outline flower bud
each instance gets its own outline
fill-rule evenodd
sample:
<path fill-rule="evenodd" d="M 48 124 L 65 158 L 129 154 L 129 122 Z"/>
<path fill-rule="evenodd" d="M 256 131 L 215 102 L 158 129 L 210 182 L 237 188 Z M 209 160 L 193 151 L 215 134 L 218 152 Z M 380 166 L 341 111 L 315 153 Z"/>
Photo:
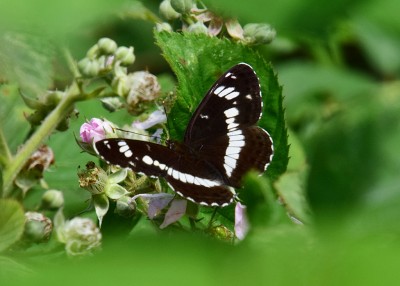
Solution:
<path fill-rule="evenodd" d="M 180 17 L 180 14 L 173 9 L 175 8 L 172 8 L 170 0 L 165 0 L 163 1 L 162 1 L 159 7 L 159 9 L 161 16 L 170 21 L 176 19 Z"/>
<path fill-rule="evenodd" d="M 111 85 L 114 92 L 120 96 L 122 97 L 126 97 L 128 94 L 130 90 L 130 83 L 129 76 L 125 75 L 122 75 L 114 77 L 114 78 Z"/>
<path fill-rule="evenodd" d="M 135 202 L 129 197 L 127 196 L 123 196 L 116 201 L 115 213 L 123 217 L 128 218 L 134 215 L 135 214 L 136 206 Z"/>
<path fill-rule="evenodd" d="M 44 209 L 56 209 L 61 208 L 64 204 L 64 199 L 63 194 L 61 191 L 55 190 L 48 190 L 42 195 L 41 204 L 41 208 Z"/>
<path fill-rule="evenodd" d="M 99 48 L 98 44 L 96 44 L 92 46 L 88 51 L 86 55 L 88 59 L 96 59 L 98 56 L 99 52 Z"/>
<path fill-rule="evenodd" d="M 85 218 L 76 217 L 71 220 L 66 222 L 61 226 L 57 230 L 57 236 L 60 242 L 65 243 L 65 248 L 68 255 L 73 256 L 83 255 L 88 254 L 100 246 L 102 236 L 99 229 L 91 219 Z"/>
<path fill-rule="evenodd" d="M 115 53 L 116 49 L 117 51 L 117 46 L 116 42 L 108 38 L 100 38 L 97 44 L 99 48 L 100 53 L 105 55 L 109 55 Z"/>
<path fill-rule="evenodd" d="M 256 23 L 252 23 L 244 26 L 243 29 L 244 30 L 243 35 L 245 39 L 245 41 L 251 44 L 267 44 L 271 42 L 275 37 L 276 35 L 276 31 L 268 24 L 261 23 L 261 24 Z"/>
<path fill-rule="evenodd" d="M 108 134 L 114 133 L 113 132 L 113 128 L 112 124 L 108 121 L 96 118 L 92 118 L 89 122 L 82 124 L 80 128 L 80 136 L 82 141 L 86 143 L 92 143 L 106 138 Z"/>
<path fill-rule="evenodd" d="M 91 60 L 87 58 L 85 58 L 78 62 L 78 67 L 83 76 L 92 77 L 97 76 L 101 68 L 97 60 Z"/>
<path fill-rule="evenodd" d="M 51 234 L 53 226 L 51 220 L 40 213 L 34 212 L 28 212 L 24 214 L 26 218 L 24 234 L 27 239 L 34 242 L 38 243 L 47 241 Z"/>
<path fill-rule="evenodd" d="M 164 23 L 156 23 L 156 28 L 157 32 L 161 32 L 163 31 L 168 32 L 172 32 L 173 30 L 171 25 L 167 23 L 163 22 Z"/>
<path fill-rule="evenodd" d="M 202 22 L 199 22 L 192 24 L 188 27 L 187 31 L 194 34 L 208 34 L 208 29 Z"/>
<path fill-rule="evenodd" d="M 134 63 L 135 60 L 134 49 L 133 47 L 128 47 L 130 48 L 124 47 L 120 47 L 116 50 L 115 54 L 117 62 L 118 61 L 120 61 L 121 65 L 128 66 Z"/>
<path fill-rule="evenodd" d="M 191 10 L 193 6 L 193 1 L 191 0 L 171 0 L 170 3 L 173 9 L 177 12 L 181 14 L 188 14 Z"/>

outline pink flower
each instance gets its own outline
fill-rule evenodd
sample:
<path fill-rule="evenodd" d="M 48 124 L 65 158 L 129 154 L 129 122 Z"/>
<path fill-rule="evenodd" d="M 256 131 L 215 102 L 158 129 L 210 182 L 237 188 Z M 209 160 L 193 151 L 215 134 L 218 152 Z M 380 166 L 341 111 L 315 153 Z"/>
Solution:
<path fill-rule="evenodd" d="M 187 201 L 188 200 L 180 199 L 176 199 L 174 200 L 173 200 L 170 207 L 165 215 L 164 221 L 163 222 L 160 226 L 161 230 L 162 229 L 173 223 L 177 221 L 186 213 Z"/>
<path fill-rule="evenodd" d="M 113 132 L 113 128 L 109 121 L 105 121 L 97 118 L 93 118 L 87 123 L 85 123 L 81 126 L 80 131 L 80 136 L 83 142 L 88 143 L 92 143 L 106 138 L 106 134 L 109 133 Z"/>
<path fill-rule="evenodd" d="M 135 200 L 140 197 L 141 198 L 147 201 L 149 205 L 148 210 L 148 218 L 153 219 L 156 215 L 160 213 L 160 211 L 166 207 L 174 197 L 174 195 L 165 193 L 158 193 L 156 194 L 139 194 L 132 197 L 132 200 Z"/>
<path fill-rule="evenodd" d="M 247 207 L 239 202 L 236 204 L 235 211 L 235 224 L 234 228 L 236 237 L 240 240 L 244 239 L 249 230 L 249 224 L 247 216 L 247 210 L 246 212 Z"/>
<path fill-rule="evenodd" d="M 163 209 L 171 202 L 171 204 L 168 210 L 165 215 L 164 220 L 160 227 L 162 229 L 175 222 L 179 220 L 186 212 L 187 200 L 181 199 L 174 199 L 174 195 L 165 193 L 158 193 L 156 194 L 139 194 L 132 197 L 132 200 L 136 200 L 139 197 L 147 201 L 149 205 L 148 210 L 148 218 L 153 219 Z"/>

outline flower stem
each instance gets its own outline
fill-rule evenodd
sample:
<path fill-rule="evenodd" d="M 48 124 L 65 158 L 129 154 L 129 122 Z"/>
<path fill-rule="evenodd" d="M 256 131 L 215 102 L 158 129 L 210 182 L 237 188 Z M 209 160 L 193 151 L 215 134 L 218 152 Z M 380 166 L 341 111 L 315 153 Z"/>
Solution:
<path fill-rule="evenodd" d="M 51 113 L 45 118 L 40 126 L 25 143 L 12 160 L 5 166 L 3 174 L 3 197 L 8 197 L 11 195 L 13 187 L 13 182 L 16 177 L 32 154 L 38 149 L 45 139 L 47 139 L 61 121 L 70 113 L 74 106 L 74 103 L 80 99 L 79 94 L 80 96 L 79 88 L 75 82 L 68 90 L 65 96 Z"/>

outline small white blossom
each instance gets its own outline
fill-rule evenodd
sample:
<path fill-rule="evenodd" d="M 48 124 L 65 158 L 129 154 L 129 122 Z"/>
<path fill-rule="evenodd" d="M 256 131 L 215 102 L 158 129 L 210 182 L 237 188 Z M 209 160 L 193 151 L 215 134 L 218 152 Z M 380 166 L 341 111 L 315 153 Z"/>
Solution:
<path fill-rule="evenodd" d="M 102 236 L 99 229 L 91 219 L 85 218 L 76 217 L 71 220 L 67 221 L 61 226 L 57 230 L 57 234 L 59 241 L 65 244 L 65 248 L 68 255 L 73 256 L 83 255 L 88 254 L 93 250 L 99 247 L 101 243 Z"/>

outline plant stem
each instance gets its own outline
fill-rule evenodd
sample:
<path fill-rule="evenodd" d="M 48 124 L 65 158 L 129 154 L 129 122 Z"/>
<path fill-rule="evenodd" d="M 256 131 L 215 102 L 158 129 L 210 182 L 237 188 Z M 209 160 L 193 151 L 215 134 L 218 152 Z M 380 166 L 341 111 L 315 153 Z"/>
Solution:
<path fill-rule="evenodd" d="M 44 119 L 42 123 L 36 131 L 28 140 L 4 169 L 3 176 L 3 197 L 10 197 L 13 187 L 13 182 L 16 177 L 32 154 L 38 149 L 43 142 L 54 130 L 57 126 L 71 111 L 73 109 L 74 103 L 80 99 L 79 88 L 75 82 L 68 90 L 65 96 L 51 113 Z"/>

